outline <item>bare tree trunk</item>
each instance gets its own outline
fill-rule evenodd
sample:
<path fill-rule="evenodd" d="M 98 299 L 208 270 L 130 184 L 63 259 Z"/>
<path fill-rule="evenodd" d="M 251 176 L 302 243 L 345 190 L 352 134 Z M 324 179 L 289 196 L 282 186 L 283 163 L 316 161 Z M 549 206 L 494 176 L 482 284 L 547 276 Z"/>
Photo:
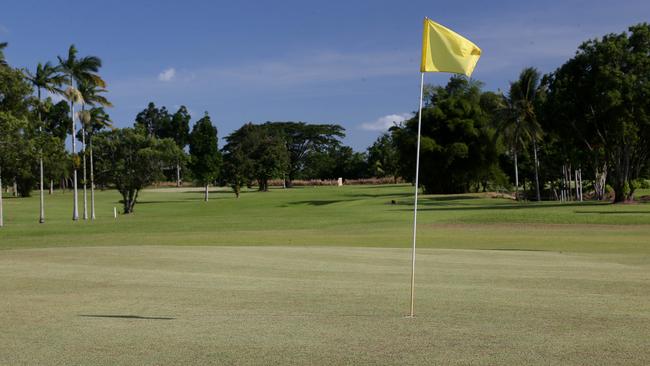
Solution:
<path fill-rule="evenodd" d="M 204 195 L 204 202 L 208 202 L 209 200 L 209 184 L 205 184 Z"/>
<path fill-rule="evenodd" d="M 176 166 L 176 173 L 177 183 L 177 187 L 181 187 L 180 169 L 180 165 L 177 161 Z"/>
<path fill-rule="evenodd" d="M 49 195 L 52 195 L 53 193 L 53 181 L 54 180 L 50 179 L 49 190 Z"/>

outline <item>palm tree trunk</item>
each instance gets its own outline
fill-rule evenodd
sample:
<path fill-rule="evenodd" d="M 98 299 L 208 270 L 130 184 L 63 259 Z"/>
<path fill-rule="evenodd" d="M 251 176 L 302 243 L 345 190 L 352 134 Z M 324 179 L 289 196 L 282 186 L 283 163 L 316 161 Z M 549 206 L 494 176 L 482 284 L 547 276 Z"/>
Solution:
<path fill-rule="evenodd" d="M 72 216 L 73 221 L 77 221 L 79 219 L 78 210 L 78 203 L 77 180 L 77 170 L 76 165 L 73 161 L 73 218 Z M 73 100 L 70 100 L 71 111 L 72 129 L 72 152 L 73 160 L 76 152 L 76 127 L 74 119 L 74 104 Z M 70 77 L 70 87 L 72 87 L 72 77 Z"/>
<path fill-rule="evenodd" d="M 40 181 L 40 206 L 39 223 L 45 223 L 44 195 L 44 182 L 43 184 L 44 179 L 43 174 L 44 176 L 43 167 L 43 151 L 41 146 L 39 153 L 39 159 Z M 38 119 L 40 125 L 42 122 L 40 106 L 41 98 L 41 90 L 39 86 L 37 89 L 39 107 L 38 105 Z M 42 138 L 42 126 L 39 125 L 39 134 Z"/>
<path fill-rule="evenodd" d="M 515 191 L 515 196 L 516 200 L 519 200 L 519 179 L 518 168 L 517 151 L 515 147 L 514 152 L 514 158 L 515 178 L 515 186 L 516 184 Z"/>
<path fill-rule="evenodd" d="M 93 135 L 89 136 L 89 143 L 90 165 L 90 177 L 91 199 L 91 220 L 95 220 L 96 216 L 95 215 L 95 202 L 94 187 L 95 189 L 94 182 L 94 170 L 93 157 L 92 140 L 92 136 Z"/>
<path fill-rule="evenodd" d="M 205 185 L 204 200 L 206 202 L 208 202 L 209 198 L 209 185 L 207 184 Z"/>
<path fill-rule="evenodd" d="M 45 221 L 44 199 L 44 190 L 43 169 L 43 163 L 42 150 L 41 148 L 40 165 L 40 210 L 39 223 L 44 223 Z"/>
<path fill-rule="evenodd" d="M 536 139 L 534 137 L 533 139 L 534 160 L 535 171 L 536 191 L 536 197 L 538 202 L 541 201 L 540 191 L 539 178 L 538 170 L 539 168 L 539 164 L 538 160 L 537 151 Z"/>
<path fill-rule="evenodd" d="M 82 179 L 83 183 L 83 219 L 86 220 L 88 219 L 87 190 L 87 183 L 86 185 L 87 180 L 86 157 L 85 134 L 85 127 L 82 122 L 82 148 L 83 154 L 82 152 L 83 175 Z M 84 109 L 82 104 L 82 111 Z"/>

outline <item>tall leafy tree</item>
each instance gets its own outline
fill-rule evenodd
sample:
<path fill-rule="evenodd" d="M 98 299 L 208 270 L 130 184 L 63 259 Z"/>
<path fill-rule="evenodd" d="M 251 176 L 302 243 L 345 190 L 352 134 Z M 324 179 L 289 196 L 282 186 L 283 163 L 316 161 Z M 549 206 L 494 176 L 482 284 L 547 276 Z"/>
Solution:
<path fill-rule="evenodd" d="M 33 149 L 33 141 L 25 136 L 28 129 L 29 108 L 28 96 L 32 94 L 32 89 L 29 83 L 24 80 L 24 75 L 19 71 L 9 67 L 0 67 L 0 188 L 1 190 L 3 177 L 9 177 L 15 180 L 24 181 L 33 177 L 32 167 L 34 162 Z M 0 226 L 3 226 L 2 202 L 0 197 Z M 23 193 L 29 193 L 21 188 L 28 189 L 30 185 L 20 188 Z"/>
<path fill-rule="evenodd" d="M 541 76 L 538 70 L 534 68 L 526 68 L 521 72 L 517 81 L 511 83 L 508 98 L 509 115 L 513 122 L 514 135 L 512 143 L 515 151 L 520 143 L 530 142 L 532 146 L 534 161 L 535 184 L 536 196 L 537 201 L 541 200 L 539 176 L 538 143 L 543 136 L 542 130 L 537 118 L 537 111 L 543 97 L 543 91 L 540 81 Z"/>
<path fill-rule="evenodd" d="M 555 130 L 563 132 L 567 142 L 576 141 L 590 152 L 597 181 L 601 180 L 602 171 L 608 171 L 615 194 L 615 203 L 633 199 L 637 179 L 648 164 L 650 150 L 650 24 L 644 23 L 629 28 L 628 32 L 607 35 L 601 38 L 588 41 L 580 46 L 575 56 L 550 75 L 548 83 L 548 101 L 545 108 Z"/>
<path fill-rule="evenodd" d="M 169 123 L 163 131 L 163 137 L 173 139 L 181 150 L 185 149 L 189 142 L 189 125 L 191 118 L 190 114 L 185 106 L 181 106 L 171 117 Z M 176 162 L 176 178 L 177 186 L 181 187 L 181 160 Z"/>
<path fill-rule="evenodd" d="M 72 153 L 74 158 L 76 151 L 76 125 L 74 121 L 75 116 L 74 111 L 74 104 L 83 102 L 82 94 L 75 87 L 75 83 L 88 82 L 102 88 L 106 87 L 105 81 L 97 74 L 102 64 L 101 58 L 94 56 L 77 57 L 78 52 L 75 46 L 71 45 L 68 50 L 67 58 L 58 57 L 60 69 L 66 76 L 68 83 L 68 88 L 66 95 L 70 105 L 72 124 Z M 77 177 L 77 164 L 73 164 L 73 187 L 74 191 L 73 198 L 73 220 L 79 220 L 78 210 Z"/>
<path fill-rule="evenodd" d="M 43 123 L 42 112 L 43 108 L 41 94 L 42 90 L 58 94 L 62 94 L 61 86 L 65 81 L 64 76 L 60 73 L 58 68 L 48 62 L 44 64 L 38 63 L 34 74 L 27 70 L 25 72 L 27 78 L 37 90 L 37 96 L 38 100 L 37 107 L 38 130 L 41 134 L 43 130 Z M 43 152 L 41 148 L 39 159 L 40 188 L 40 208 L 39 223 L 45 223 L 44 195 L 44 186 Z"/>
<path fill-rule="evenodd" d="M 133 213 L 138 199 L 139 192 L 145 187 L 163 178 L 163 166 L 175 161 L 181 152 L 171 139 L 160 139 L 142 134 L 131 128 L 123 128 L 98 133 L 93 140 L 96 148 L 96 179 L 103 184 L 113 184 L 122 197 L 123 209 L 124 214 Z"/>
<path fill-rule="evenodd" d="M 63 100 L 54 104 L 49 96 L 41 105 L 42 107 L 41 113 L 44 133 L 51 141 L 58 141 L 59 146 L 50 146 L 50 151 L 43 151 L 44 163 L 44 173 L 49 181 L 49 194 L 53 193 L 54 180 L 62 181 L 64 178 L 69 176 L 69 167 L 67 163 L 70 160 L 65 147 L 65 140 L 71 124 L 70 113 L 70 109 L 68 103 Z"/>
<path fill-rule="evenodd" d="M 332 146 L 340 144 L 340 138 L 345 137 L 344 128 L 339 125 L 333 124 L 309 124 L 302 122 L 267 122 L 264 126 L 269 129 L 277 131 L 276 133 L 281 136 L 284 141 L 289 159 L 285 186 L 291 187 L 293 181 L 300 171 L 304 169 L 305 162 L 309 153 L 313 151 L 324 150 Z"/>
<path fill-rule="evenodd" d="M 373 176 L 378 177 L 392 177 L 396 183 L 397 179 L 399 166 L 398 165 L 398 152 L 392 137 L 389 133 L 384 133 L 369 147 L 367 152 L 368 156 L 368 162 L 369 168 Z"/>
<path fill-rule="evenodd" d="M 225 179 L 230 185 L 238 186 L 243 176 L 247 184 L 256 180 L 260 191 L 267 191 L 269 187 L 267 182 L 271 179 L 285 177 L 289 162 L 289 157 L 284 140 L 277 130 L 266 125 L 256 125 L 248 123 L 226 137 L 226 145 L 223 150 L 227 166 Z M 234 187 L 236 195 L 239 188 Z"/>
<path fill-rule="evenodd" d="M 422 185 L 427 193 L 458 193 L 468 191 L 472 184 L 477 184 L 483 180 L 486 171 L 498 171 L 498 151 L 493 131 L 490 125 L 490 116 L 481 107 L 481 84 L 475 81 L 471 82 L 465 78 L 456 76 L 451 78 L 447 86 L 434 88 L 430 106 L 422 110 L 421 164 L 420 173 Z M 406 179 L 412 180 L 414 176 L 416 142 L 417 138 L 417 115 L 402 125 L 391 128 L 391 132 L 399 151 L 400 161 L 400 174 Z"/>
<path fill-rule="evenodd" d="M 204 200 L 207 202 L 209 198 L 209 185 L 215 181 L 219 176 L 221 165 L 221 157 L 218 145 L 217 128 L 214 127 L 207 112 L 202 118 L 196 122 L 189 136 L 190 166 L 194 179 L 205 187 Z"/>
<path fill-rule="evenodd" d="M 166 137 L 166 131 L 168 131 L 171 119 L 166 107 L 157 108 L 153 102 L 150 102 L 145 109 L 137 114 L 134 127 L 148 136 L 157 137 Z"/>

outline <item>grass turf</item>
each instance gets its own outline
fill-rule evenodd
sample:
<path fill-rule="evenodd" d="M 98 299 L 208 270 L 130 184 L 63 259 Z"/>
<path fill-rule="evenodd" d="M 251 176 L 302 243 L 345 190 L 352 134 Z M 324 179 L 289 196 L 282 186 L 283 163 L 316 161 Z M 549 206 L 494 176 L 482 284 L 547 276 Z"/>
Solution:
<path fill-rule="evenodd" d="M 71 196 L 70 192 L 46 197 L 47 224 L 37 225 L 38 199 L 5 199 L 5 227 L 0 232 L 0 249 L 18 248 L 105 245 L 238 245 L 410 247 L 412 214 L 412 191 L 409 185 L 393 186 L 364 186 L 275 189 L 268 193 L 246 192 L 237 200 L 230 192 L 218 191 L 213 193 L 210 202 L 204 203 L 200 192 L 174 189 L 142 192 L 135 214 L 112 219 L 112 208 L 119 205 L 119 196 L 115 191 L 97 192 L 98 221 L 92 222 L 71 222 Z M 561 204 L 555 202 L 533 203 L 519 203 L 504 199 L 487 198 L 481 195 L 457 195 L 453 196 L 426 196 L 421 199 L 418 236 L 420 248 L 489 249 L 528 249 L 581 252 L 628 253 L 646 257 L 650 251 L 645 239 L 650 237 L 650 204 L 613 205 L 593 202 Z"/>
<path fill-rule="evenodd" d="M 9 199 L 5 201 L 6 226 L 0 233 L 0 267 L 0 325 L 0 364 L 550 364 L 650 364 L 650 205 L 520 203 L 474 195 L 424 197 L 420 216 L 416 319 L 406 319 L 410 265 L 410 228 L 412 203 L 409 186 L 303 188 L 262 193 L 248 192 L 237 201 L 228 193 L 216 191 L 209 203 L 201 202 L 201 193 L 171 190 L 143 192 L 135 215 L 111 218 L 118 196 L 113 192 L 99 192 L 97 222 L 70 222 L 70 193 L 47 197 L 48 222 L 37 225 L 38 199 Z"/>

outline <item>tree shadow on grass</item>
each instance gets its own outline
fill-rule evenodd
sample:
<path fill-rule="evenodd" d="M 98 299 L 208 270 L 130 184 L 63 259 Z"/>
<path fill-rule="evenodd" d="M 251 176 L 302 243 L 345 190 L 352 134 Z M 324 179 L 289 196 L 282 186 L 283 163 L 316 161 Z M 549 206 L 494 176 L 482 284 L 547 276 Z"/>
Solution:
<path fill-rule="evenodd" d="M 406 197 L 414 195 L 411 193 L 379 193 L 375 194 L 367 193 L 353 193 L 351 194 L 347 194 L 344 196 L 348 197 L 369 198 L 393 197 Z"/>
<path fill-rule="evenodd" d="M 577 210 L 573 213 L 580 214 L 599 214 L 606 215 L 627 214 L 650 214 L 650 211 L 597 211 L 593 210 L 585 211 L 579 211 Z"/>
<path fill-rule="evenodd" d="M 173 320 L 177 318 L 171 317 L 162 317 L 150 316 L 128 315 L 121 315 L 93 314 L 80 314 L 79 317 L 102 318 L 108 318 L 127 319 L 150 320 Z"/>
<path fill-rule="evenodd" d="M 467 211 L 490 210 L 501 210 L 536 209 L 554 208 L 563 207 L 580 207 L 584 206 L 588 207 L 593 206 L 593 203 L 580 203 L 564 204 L 560 203 L 554 204 L 521 204 L 501 203 L 485 205 L 473 205 L 462 207 L 455 206 L 453 203 L 418 202 L 418 211 Z M 412 208 L 408 209 L 402 209 L 402 211 L 412 211 Z M 413 206 L 413 202 L 408 202 L 409 206 Z M 432 206 L 438 206 L 436 207 L 430 207 Z"/>
<path fill-rule="evenodd" d="M 342 202 L 347 202 L 356 201 L 354 200 L 345 199 L 341 200 L 311 200 L 297 201 L 289 202 L 290 205 L 303 205 L 320 206 L 324 206 Z"/>
<path fill-rule="evenodd" d="M 513 251 L 532 252 L 553 252 L 549 250 L 540 249 L 536 249 L 516 248 L 482 248 L 477 250 L 490 251 Z"/>

